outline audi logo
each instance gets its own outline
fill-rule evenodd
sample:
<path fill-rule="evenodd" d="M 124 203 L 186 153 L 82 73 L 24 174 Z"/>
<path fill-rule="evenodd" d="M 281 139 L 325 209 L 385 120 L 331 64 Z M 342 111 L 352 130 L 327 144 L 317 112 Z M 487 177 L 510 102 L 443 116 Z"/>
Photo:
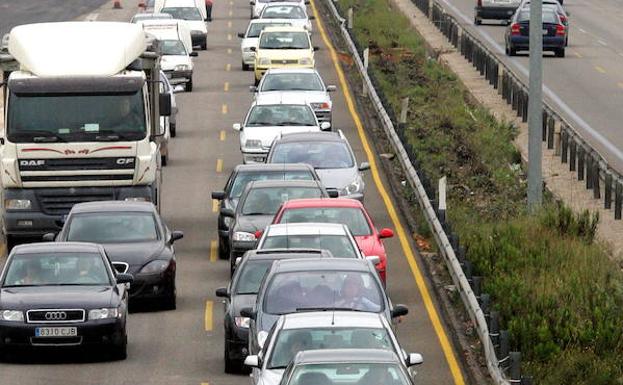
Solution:
<path fill-rule="evenodd" d="M 50 312 L 46 312 L 45 315 L 45 319 L 48 320 L 65 320 L 67 317 L 67 313 L 63 311 L 52 311 Z"/>

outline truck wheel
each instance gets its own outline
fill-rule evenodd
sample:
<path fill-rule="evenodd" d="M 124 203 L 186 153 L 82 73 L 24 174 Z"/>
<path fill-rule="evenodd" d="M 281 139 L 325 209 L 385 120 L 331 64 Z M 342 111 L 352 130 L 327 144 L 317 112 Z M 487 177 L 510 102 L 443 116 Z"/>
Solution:
<path fill-rule="evenodd" d="M 171 137 L 176 137 L 176 125 L 175 123 L 171 123 L 170 126 L 170 133 Z"/>
<path fill-rule="evenodd" d="M 193 82 L 192 77 L 185 85 L 185 91 L 188 92 L 192 92 L 193 88 Z"/>

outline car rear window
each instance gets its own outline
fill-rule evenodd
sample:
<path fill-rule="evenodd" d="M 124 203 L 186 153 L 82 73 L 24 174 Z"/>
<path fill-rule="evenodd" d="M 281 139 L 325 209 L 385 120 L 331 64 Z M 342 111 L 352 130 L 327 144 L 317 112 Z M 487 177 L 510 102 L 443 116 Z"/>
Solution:
<path fill-rule="evenodd" d="M 271 236 L 269 233 L 265 238 L 260 249 L 271 249 L 275 248 L 296 249 L 325 249 L 330 251 L 335 258 L 357 258 L 358 254 L 351 240 L 345 235 L 321 235 L 317 234 L 309 235 L 283 235 Z"/>
<path fill-rule="evenodd" d="M 309 208 L 292 208 L 285 210 L 279 223 L 308 223 L 312 222 L 319 223 L 335 223 L 347 225 L 354 236 L 363 236 L 372 234 L 371 228 L 364 214 L 360 208 L 340 207 L 311 207 Z"/>
<path fill-rule="evenodd" d="M 322 191 L 320 188 L 308 187 L 275 187 L 271 188 L 268 187 L 264 188 L 257 188 L 250 191 L 245 199 L 242 211 L 242 215 L 274 215 L 282 203 L 291 199 L 318 198 L 322 197 Z"/>
<path fill-rule="evenodd" d="M 271 267 L 273 260 L 264 260 L 262 261 L 250 261 L 244 264 L 236 281 L 236 286 L 234 289 L 235 294 L 257 294 L 261 283 L 268 270 Z"/>
<path fill-rule="evenodd" d="M 271 163 L 306 163 L 317 169 L 350 168 L 354 167 L 354 158 L 345 143 L 341 142 L 291 142 L 289 143 L 280 143 L 275 145 L 274 154 L 271 158 Z"/>
<path fill-rule="evenodd" d="M 547 8 L 546 7 L 543 11 L 542 16 L 542 22 L 545 23 L 557 24 L 558 22 L 558 18 L 555 13 L 551 10 Z M 522 10 L 518 16 L 518 21 L 521 22 L 529 22 L 530 18 L 530 14 L 529 10 Z"/>
<path fill-rule="evenodd" d="M 236 176 L 233 182 L 230 194 L 230 198 L 239 198 L 247 184 L 252 181 L 271 180 L 315 180 L 314 176 L 310 170 L 293 170 L 291 171 L 288 170 L 284 171 L 258 172 L 239 172 Z"/>

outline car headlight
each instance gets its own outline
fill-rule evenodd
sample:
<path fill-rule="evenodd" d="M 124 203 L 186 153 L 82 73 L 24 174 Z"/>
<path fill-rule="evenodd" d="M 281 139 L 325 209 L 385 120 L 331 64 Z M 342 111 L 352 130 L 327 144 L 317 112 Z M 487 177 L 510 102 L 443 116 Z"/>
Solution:
<path fill-rule="evenodd" d="M 342 189 L 340 191 L 340 195 L 351 195 L 360 192 L 363 188 L 363 181 L 360 176 L 357 176 L 354 181 L 349 184 Z"/>
<path fill-rule="evenodd" d="M 185 64 L 175 65 L 174 71 L 185 71 L 190 70 L 190 66 Z"/>
<path fill-rule="evenodd" d="M 258 61 L 258 65 L 261 66 L 267 66 L 271 64 L 271 62 L 270 58 L 259 58 Z"/>
<path fill-rule="evenodd" d="M 311 107 L 315 110 L 324 110 L 331 109 L 331 105 L 327 102 L 324 102 L 320 103 L 310 103 Z"/>
<path fill-rule="evenodd" d="M 299 60 L 299 64 L 302 65 L 313 65 L 313 60 L 311 58 L 305 57 L 307 58 L 302 58 Z"/>
<path fill-rule="evenodd" d="M 102 308 L 98 309 L 93 309 L 89 311 L 88 316 L 88 320 L 97 320 L 108 319 L 119 318 L 121 314 L 118 308 Z"/>
<path fill-rule="evenodd" d="M 168 268 L 170 262 L 166 260 L 154 260 L 145 265 L 139 272 L 139 274 L 157 274 L 161 273 Z"/>
<path fill-rule="evenodd" d="M 262 148 L 262 142 L 261 140 L 253 139 L 249 139 L 245 141 L 245 146 L 243 147 L 250 148 Z"/>
<path fill-rule="evenodd" d="M 23 311 L 15 310 L 1 310 L 0 313 L 0 320 L 5 321 L 10 321 L 19 322 L 24 321 L 24 315 Z"/>
<path fill-rule="evenodd" d="M 234 317 L 235 323 L 237 327 L 242 328 L 248 329 L 250 325 L 250 318 L 246 317 Z"/>
<path fill-rule="evenodd" d="M 235 232 L 234 231 L 232 240 L 235 241 L 255 241 L 256 239 L 255 234 L 246 232 Z"/>
<path fill-rule="evenodd" d="M 4 203 L 6 209 L 17 210 L 27 210 L 31 209 L 31 200 L 25 199 L 6 199 Z"/>

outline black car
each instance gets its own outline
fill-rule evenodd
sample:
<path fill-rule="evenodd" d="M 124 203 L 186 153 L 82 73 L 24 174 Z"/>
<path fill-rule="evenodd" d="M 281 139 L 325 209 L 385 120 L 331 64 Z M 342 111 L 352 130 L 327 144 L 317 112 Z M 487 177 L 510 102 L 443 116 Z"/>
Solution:
<path fill-rule="evenodd" d="M 220 209 L 225 208 L 235 210 L 239 199 L 247 183 L 251 181 L 260 180 L 320 180 L 312 167 L 306 164 L 282 164 L 278 165 L 258 164 L 237 165 L 230 175 L 223 191 L 218 191 L 212 192 L 212 199 L 220 200 Z M 218 219 L 219 251 L 219 257 L 226 260 L 229 256 L 228 240 L 229 234 L 229 227 L 231 219 L 219 214 Z"/>
<path fill-rule="evenodd" d="M 330 197 L 329 193 L 318 180 L 268 180 L 249 182 L 242 193 L 235 211 L 228 208 L 221 209 L 221 215 L 234 219 L 229 229 L 230 271 L 233 275 L 236 258 L 242 256 L 247 250 L 254 249 L 258 238 L 256 233 L 265 229 L 270 223 L 282 203 L 290 199 L 313 198 Z"/>
<path fill-rule="evenodd" d="M 90 243 L 69 242 L 65 243 L 48 242 L 16 246 L 9 255 L 1 276 L 0 299 L 0 352 L 7 355 L 11 349 L 34 347 L 84 347 L 92 345 L 104 345 L 115 359 L 125 359 L 127 355 L 127 343 L 126 324 L 128 295 L 125 283 L 132 283 L 132 275 L 115 271 L 102 246 Z"/>
<path fill-rule="evenodd" d="M 249 318 L 240 316 L 240 309 L 254 306 L 258 290 L 263 279 L 273 262 L 277 260 L 297 258 L 320 258 L 333 258 L 328 250 L 267 249 L 265 250 L 251 250 L 246 252 L 238 264 L 234 275 L 228 287 L 216 289 L 216 296 L 224 298 L 225 312 L 224 326 L 225 330 L 224 336 L 225 340 L 224 347 L 225 373 L 233 373 L 242 371 L 244 360 L 248 353 L 248 338 Z"/>
<path fill-rule="evenodd" d="M 61 231 L 56 238 L 57 242 L 78 241 L 102 244 L 117 271 L 132 274 L 135 282 L 130 286 L 130 297 L 133 301 L 147 299 L 160 300 L 163 308 L 176 309 L 176 260 L 173 243 L 184 236 L 181 231 L 170 231 L 151 202 L 112 201 L 102 201 L 77 204 L 73 206 Z M 51 234 L 45 237 L 51 238 Z"/>

